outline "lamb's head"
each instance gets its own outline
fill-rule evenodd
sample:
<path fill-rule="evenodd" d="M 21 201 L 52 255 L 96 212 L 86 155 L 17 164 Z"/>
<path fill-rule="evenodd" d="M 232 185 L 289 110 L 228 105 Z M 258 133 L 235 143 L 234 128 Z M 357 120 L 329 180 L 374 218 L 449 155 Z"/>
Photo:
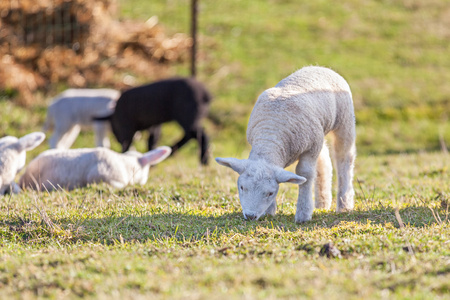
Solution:
<path fill-rule="evenodd" d="M 231 168 L 239 174 L 238 182 L 238 186 L 240 201 L 243 211 L 244 218 L 252 220 L 257 219 L 264 215 L 269 214 L 274 215 L 276 207 L 276 197 L 279 187 L 279 183 L 287 182 L 288 183 L 303 184 L 306 180 L 305 178 L 283 169 L 283 168 L 272 165 L 262 160 L 249 160 L 247 159 L 241 160 L 233 158 L 216 158 L 217 162 L 222 165 Z"/>
<path fill-rule="evenodd" d="M 14 182 L 16 174 L 25 166 L 26 158 L 26 151 L 31 150 L 38 146 L 45 138 L 45 134 L 41 132 L 34 132 L 19 139 L 15 137 L 9 136 L 0 139 L 0 196 L 7 192 L 12 188 L 12 192 L 18 193 L 20 189 Z"/>
<path fill-rule="evenodd" d="M 128 124 L 121 119 L 123 116 L 120 115 L 115 113 L 113 113 L 105 116 L 100 116 L 101 114 L 92 118 L 92 121 L 96 122 L 101 121 L 106 121 L 110 123 L 111 129 L 116 139 L 122 147 L 122 150 L 127 149 L 128 149 L 131 144 L 131 141 L 126 141 L 127 134 L 129 129 L 125 124 Z"/>

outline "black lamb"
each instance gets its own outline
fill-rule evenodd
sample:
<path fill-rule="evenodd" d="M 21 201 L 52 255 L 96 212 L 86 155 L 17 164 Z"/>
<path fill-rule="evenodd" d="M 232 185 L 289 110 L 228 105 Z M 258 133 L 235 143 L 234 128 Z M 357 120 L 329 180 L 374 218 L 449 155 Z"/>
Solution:
<path fill-rule="evenodd" d="M 211 100 L 211 96 L 203 84 L 192 78 L 172 78 L 133 88 L 123 92 L 118 100 L 113 114 L 105 117 L 98 117 L 94 120 L 110 120 L 113 133 L 122 147 L 122 152 L 128 151 L 134 136 L 137 131 L 149 129 L 149 134 L 148 145 L 149 150 L 153 149 L 159 139 L 161 131 L 161 124 L 170 121 L 175 121 L 184 129 L 184 137 L 174 145 L 172 147 L 172 155 L 192 138 L 196 138 L 201 150 L 200 159 L 201 163 L 205 165 L 208 163 L 208 138 L 201 124 L 202 119 L 207 115 Z"/>

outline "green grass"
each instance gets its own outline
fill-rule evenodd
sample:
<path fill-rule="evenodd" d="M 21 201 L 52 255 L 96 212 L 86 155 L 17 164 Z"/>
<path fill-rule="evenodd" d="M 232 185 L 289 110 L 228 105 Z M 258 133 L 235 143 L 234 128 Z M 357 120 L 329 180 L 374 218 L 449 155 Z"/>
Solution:
<path fill-rule="evenodd" d="M 188 158 L 182 163 L 175 159 L 168 160 L 152 170 L 150 182 L 144 187 L 129 187 L 121 192 L 102 185 L 97 185 L 71 192 L 36 193 L 30 192 L 3 198 L 0 211 L 1 264 L 0 269 L 0 297 L 50 297 L 135 298 L 140 296 L 166 298 L 314 298 L 349 299 L 370 298 L 428 299 L 445 298 L 449 291 L 450 229 L 446 209 L 449 202 L 449 157 L 438 154 L 416 154 L 399 156 L 359 157 L 357 168 L 356 209 L 352 212 L 338 214 L 332 211 L 315 211 L 312 221 L 299 225 L 294 223 L 296 187 L 283 184 L 278 196 L 278 215 L 254 222 L 245 221 L 242 216 L 235 186 L 236 175 L 232 171 L 214 166 L 198 169 L 196 160 Z M 341 258 L 320 255 L 321 248 L 330 241 L 341 251 Z M 397 207 L 405 227 L 401 229 L 394 213 Z"/>
<path fill-rule="evenodd" d="M 224 125 L 221 135 L 225 141 L 237 130 L 243 131 L 251 108 L 260 92 L 272 86 L 295 70 L 305 65 L 321 65 L 333 68 L 347 79 L 353 91 L 360 140 L 359 153 L 396 153 L 404 151 L 433 150 L 440 149 L 439 138 L 440 134 L 448 143 L 450 139 L 450 128 L 448 117 L 450 106 L 449 70 L 450 65 L 448 36 L 450 32 L 448 20 L 450 1 L 347 1 L 341 2 L 319 1 L 308 2 L 288 1 L 241 1 L 236 0 L 218 3 L 205 1 L 200 3 L 199 27 L 201 34 L 200 43 L 199 78 L 206 82 L 217 98 L 211 110 L 215 120 Z M 156 13 L 163 24 L 187 32 L 189 27 L 189 1 L 150 1 L 132 0 L 122 4 L 123 16 L 144 19 Z M 391 131 L 391 127 L 401 127 L 402 135 Z M 381 148 L 376 146 L 380 141 L 384 144 Z M 421 119 L 417 125 L 416 116 Z"/>
<path fill-rule="evenodd" d="M 441 140 L 450 143 L 450 124 L 449 120 L 450 102 L 450 62 L 448 37 L 450 33 L 449 14 L 450 0 L 430 1 L 426 0 L 412 1 L 348 1 L 342 2 L 318 1 L 299 3 L 295 1 L 245 1 L 233 0 L 220 2 L 202 1 L 199 6 L 199 79 L 204 81 L 215 97 L 211 110 L 209 127 L 216 135 L 219 147 L 225 149 L 246 144 L 244 133 L 238 139 L 235 132 L 245 132 L 248 117 L 259 94 L 304 65 L 321 65 L 333 68 L 345 77 L 352 88 L 358 128 L 358 150 L 360 154 L 378 154 L 441 150 Z M 144 21 L 154 15 L 158 16 L 161 24 L 170 32 L 189 32 L 189 0 L 154 1 L 128 0 L 120 1 L 118 17 L 123 18 L 132 18 Z M 188 75 L 189 67 L 185 64 L 174 66 L 172 74 Z M 9 134 L 14 134 L 14 128 L 9 128 Z M 152 80 L 139 78 L 139 82 Z M 3 96 L 15 94 L 3 92 Z"/>
<path fill-rule="evenodd" d="M 354 211 L 340 214 L 323 210 L 315 211 L 312 221 L 299 225 L 294 223 L 297 189 L 294 185 L 280 185 L 277 215 L 253 222 L 243 220 L 236 187 L 237 174 L 212 162 L 208 167 L 199 167 L 196 144 L 191 142 L 175 156 L 152 168 L 148 184 L 116 190 L 102 184 L 69 192 L 37 193 L 29 192 L 0 198 L 0 298 L 32 299 L 36 298 L 165 299 L 280 299 L 446 299 L 450 291 L 450 254 L 448 208 L 450 197 L 450 155 L 440 152 L 440 138 L 448 144 L 450 140 L 450 90 L 449 22 L 450 1 L 308 1 L 244 1 L 200 2 L 200 56 L 199 76 L 216 96 L 206 126 L 212 140 L 211 155 L 244 158 L 250 152 L 245 137 L 247 118 L 259 93 L 304 65 L 323 65 L 335 69 L 347 79 L 353 91 L 357 121 L 357 156 L 355 174 L 356 207 Z M 145 20 L 156 14 L 170 32 L 184 30 L 188 23 L 188 1 L 155 1 L 121 0 L 120 17 Z M 41 128 L 45 117 L 45 100 L 26 110 L 18 106 L 4 94 L 0 107 L 0 135 L 23 135 Z M 182 135 L 176 123 L 164 126 L 162 144 L 171 144 Z M 92 133 L 84 131 L 73 147 L 89 147 L 94 144 Z M 324 246 L 330 242 L 341 254 L 327 257 Z M 186 65 L 173 66 L 173 74 L 187 74 Z M 44 144 L 28 154 L 28 161 L 48 147 Z M 145 151 L 144 139 L 135 144 L 138 150 Z M 115 141 L 112 149 L 120 150 Z"/>

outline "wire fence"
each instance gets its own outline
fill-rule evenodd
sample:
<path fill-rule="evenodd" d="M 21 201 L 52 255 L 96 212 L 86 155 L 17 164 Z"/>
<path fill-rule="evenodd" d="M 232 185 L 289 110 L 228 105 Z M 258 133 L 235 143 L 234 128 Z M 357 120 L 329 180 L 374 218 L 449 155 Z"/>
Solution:
<path fill-rule="evenodd" d="M 60 0 L 48 1 L 35 6 L 31 4 L 27 7 L 27 2 L 22 3 L 18 1 L 10 0 L 2 4 L 1 16 L 2 22 L 14 28 L 15 41 L 18 45 L 22 45 L 26 46 L 38 44 L 43 47 L 47 47 L 57 45 L 64 45 L 77 48 L 81 46 L 81 41 L 85 38 L 89 31 L 89 27 L 88 16 L 83 18 L 83 12 L 79 2 L 75 1 L 58 1 Z"/>
<path fill-rule="evenodd" d="M 147 20 L 134 20 L 128 14 L 128 19 L 119 17 L 118 8 L 119 2 L 114 0 L 4 0 L 0 2 L 0 90 L 18 90 L 24 104 L 34 101 L 31 94 L 37 90 L 48 91 L 55 84 L 62 83 L 73 87 L 106 86 L 121 89 L 136 83 L 128 80 L 127 73 L 153 80 L 166 76 L 169 72 L 168 66 L 175 66 L 183 74 L 195 74 L 191 52 L 195 48 L 188 23 L 175 30 L 170 30 L 158 20 L 160 15 L 167 15 L 166 9 L 184 9 L 187 16 L 191 13 L 190 0 L 183 1 L 184 5 L 166 5 L 161 1 L 145 9 L 150 12 Z M 115 75 L 120 73 L 123 80 Z"/>
<path fill-rule="evenodd" d="M 1 22 L 14 28 L 14 37 L 10 37 L 10 45 L 20 45 L 24 46 L 37 45 L 44 47 L 50 47 L 58 45 L 63 45 L 72 48 L 76 50 L 85 44 L 91 28 L 91 19 L 96 12 L 96 7 L 90 13 L 86 9 L 86 3 L 91 2 L 88 0 L 53 0 L 35 1 L 3 0 L 0 6 L 0 14 Z M 166 5 L 156 5 L 152 6 L 151 14 L 157 18 L 161 15 L 167 16 L 174 5 L 186 11 L 186 15 L 189 20 L 183 20 L 169 21 L 172 27 L 178 32 L 182 32 L 194 37 L 192 47 L 195 53 L 196 43 L 195 44 L 196 27 L 197 0 L 184 0 L 175 2 L 171 1 Z M 110 10 L 112 15 L 117 15 L 117 6 L 120 5 L 120 1 L 108 0 L 92 0 L 91 4 L 97 1 L 97 5 L 103 6 L 103 9 Z M 190 65 L 195 65 L 192 61 Z M 195 72 L 195 67 L 191 72 Z M 195 54 L 191 57 L 195 58 Z"/>

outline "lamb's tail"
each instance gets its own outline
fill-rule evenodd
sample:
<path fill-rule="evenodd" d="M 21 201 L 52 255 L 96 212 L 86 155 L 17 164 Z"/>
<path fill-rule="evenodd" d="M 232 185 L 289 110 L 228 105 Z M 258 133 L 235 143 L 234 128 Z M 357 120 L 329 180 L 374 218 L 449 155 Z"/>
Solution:
<path fill-rule="evenodd" d="M 106 121 L 111 120 L 112 116 L 112 114 L 109 115 L 105 116 L 103 116 L 93 117 L 92 120 L 95 121 Z"/>

